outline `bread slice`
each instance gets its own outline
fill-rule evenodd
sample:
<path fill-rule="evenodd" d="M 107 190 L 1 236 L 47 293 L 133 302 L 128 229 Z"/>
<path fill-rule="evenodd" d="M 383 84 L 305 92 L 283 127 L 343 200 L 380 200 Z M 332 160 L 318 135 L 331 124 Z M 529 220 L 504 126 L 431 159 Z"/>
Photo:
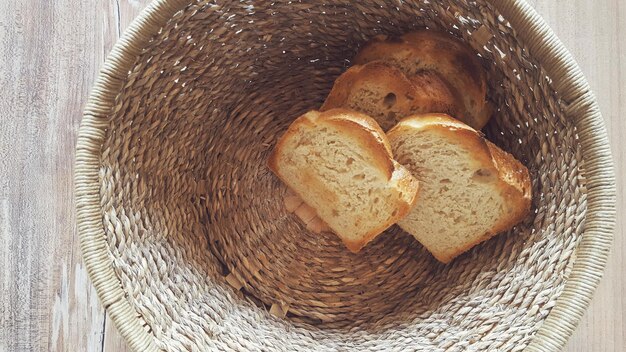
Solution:
<path fill-rule="evenodd" d="M 491 116 L 491 106 L 486 102 L 487 92 L 486 74 L 475 52 L 459 40 L 448 34 L 430 30 L 422 30 L 405 34 L 397 38 L 393 38 L 385 36 L 377 36 L 364 47 L 360 51 L 354 59 L 354 64 L 361 65 L 374 61 L 384 61 L 392 64 L 404 72 L 409 78 L 423 71 L 433 71 L 439 74 L 447 83 L 455 96 L 462 104 L 463 109 L 454 116 L 463 122 L 478 130 L 484 127 Z"/>
<path fill-rule="evenodd" d="M 397 160 L 408 168 L 420 182 L 420 199 L 407 216 L 397 223 L 400 227 L 411 234 L 420 242 L 440 261 L 446 263 L 475 245 L 490 238 L 498 233 L 509 229 L 523 219 L 529 213 L 531 202 L 531 184 L 528 170 L 512 156 L 485 139 L 479 132 L 449 116 L 440 114 L 416 115 L 405 119 L 387 133 Z"/>
<path fill-rule="evenodd" d="M 317 214 L 343 241 L 350 251 L 356 252 L 383 231 L 407 214 L 415 201 L 418 189 L 418 182 L 407 170 L 395 161 L 385 134 L 371 117 L 354 111 L 341 109 L 332 109 L 324 112 L 311 111 L 296 119 L 280 139 L 269 159 L 269 168 L 308 205 L 314 209 Z"/>
<path fill-rule="evenodd" d="M 337 78 L 331 91 L 321 109 L 323 111 L 333 108 L 349 108 L 366 114 L 374 118 L 385 131 L 391 128 L 402 118 L 414 114 L 436 112 L 454 114 L 463 109 L 457 102 L 448 86 L 442 80 L 436 72 L 430 71 L 423 71 L 411 76 L 410 80 L 397 68 L 387 63 L 380 61 L 376 61 L 365 64 L 353 66 Z"/>

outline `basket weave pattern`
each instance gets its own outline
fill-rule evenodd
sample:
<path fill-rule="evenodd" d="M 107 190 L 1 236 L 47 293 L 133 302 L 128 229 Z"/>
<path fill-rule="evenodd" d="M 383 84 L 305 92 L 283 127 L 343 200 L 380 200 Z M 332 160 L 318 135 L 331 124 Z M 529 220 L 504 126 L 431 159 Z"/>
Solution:
<path fill-rule="evenodd" d="M 134 349 L 195 350 L 364 350 L 519 351 L 533 342 L 532 350 L 561 348 L 595 287 L 605 261 L 612 228 L 614 189 L 609 151 L 601 145 L 606 138 L 595 103 L 586 86 L 572 88 L 568 68 L 543 58 L 549 55 L 518 34 L 532 29 L 516 27 L 513 18 L 500 16 L 501 12 L 533 14 L 526 6 L 480 0 L 475 2 L 457 1 L 407 2 L 385 1 L 266 2 L 162 1 L 154 3 L 115 49 L 103 74 L 114 78 L 96 87 L 86 110 L 77 153 L 77 200 L 83 252 L 93 281 L 119 327 Z M 485 130 L 490 139 L 528 165 L 533 183 L 533 214 L 516 228 L 483 244 L 446 266 L 439 264 L 413 238 L 394 226 L 358 254 L 349 253 L 334 235 L 311 235 L 282 205 L 285 188 L 264 164 L 275 142 L 295 117 L 320 105 L 336 77 L 348 67 L 359 46 L 376 34 L 399 34 L 422 27 L 449 31 L 477 49 L 488 72 L 490 99 L 499 110 Z M 580 299 L 569 295 L 568 283 L 580 281 L 591 286 Z M 281 319 L 267 313 L 272 305 L 282 307 L 288 315 Z M 578 267 L 581 259 L 595 261 L 595 271 Z M 565 308 L 553 308 L 561 301 Z"/>

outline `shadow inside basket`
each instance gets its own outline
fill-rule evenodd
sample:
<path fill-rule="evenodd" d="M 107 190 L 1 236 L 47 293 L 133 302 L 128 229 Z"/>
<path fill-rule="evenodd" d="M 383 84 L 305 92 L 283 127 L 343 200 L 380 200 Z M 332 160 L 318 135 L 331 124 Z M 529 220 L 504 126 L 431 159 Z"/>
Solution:
<path fill-rule="evenodd" d="M 503 322 L 522 325 L 543 320 L 564 284 L 582 228 L 586 204 L 583 171 L 576 130 L 564 116 L 563 105 L 540 68 L 535 65 L 494 13 L 488 22 L 505 32 L 478 50 L 489 75 L 490 98 L 498 110 L 484 131 L 489 139 L 522 161 L 532 173 L 533 213 L 515 228 L 470 250 L 448 265 L 439 264 L 413 237 L 393 226 L 357 254 L 350 253 L 333 234 L 310 234 L 283 206 L 285 187 L 268 169 L 265 162 L 276 141 L 294 119 L 306 111 L 319 107 L 336 77 L 347 68 L 358 47 L 377 33 L 399 34 L 420 27 L 454 29 L 454 34 L 466 38 L 482 25 L 469 18 L 406 6 L 388 22 L 390 8 L 365 14 L 358 4 L 323 5 L 333 16 L 325 17 L 325 26 L 314 26 L 301 19 L 297 30 L 286 31 L 294 21 L 287 5 L 279 2 L 272 8 L 283 15 L 253 26 L 244 18 L 229 18 L 211 10 L 207 2 L 197 2 L 195 12 L 188 9 L 177 14 L 180 25 L 165 27 L 140 57 L 116 102 L 102 155 L 101 180 L 103 218 L 114 268 L 132 305 L 156 334 L 171 330 L 179 316 L 217 322 L 227 320 L 215 305 L 230 313 L 235 305 L 256 306 L 259 319 L 272 319 L 265 310 L 301 328 L 381 331 L 411 324 L 417 332 L 432 331 L 432 325 L 473 329 L 466 316 L 483 315 L 482 324 L 494 328 Z M 208 23 L 214 28 L 240 28 L 234 41 L 229 30 L 206 31 Z M 322 8 L 314 6 L 297 16 L 318 16 Z M 467 12 L 477 17 L 479 12 L 468 5 Z M 511 39 L 505 51 L 500 38 Z M 183 46 L 177 38 L 188 38 Z"/>

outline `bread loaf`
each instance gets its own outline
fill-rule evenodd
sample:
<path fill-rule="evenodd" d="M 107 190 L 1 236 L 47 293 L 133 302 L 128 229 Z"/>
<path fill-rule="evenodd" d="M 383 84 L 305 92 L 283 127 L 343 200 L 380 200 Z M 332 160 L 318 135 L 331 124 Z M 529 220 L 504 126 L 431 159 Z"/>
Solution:
<path fill-rule="evenodd" d="M 475 245 L 490 238 L 498 233 L 509 229 L 523 219 L 529 213 L 531 202 L 531 184 L 528 170 L 512 156 L 485 139 L 481 134 L 470 127 L 446 115 L 430 114 L 414 116 L 404 119 L 387 134 L 397 161 L 408 168 L 420 182 L 420 198 L 409 214 L 397 223 L 400 227 L 411 234 L 420 242 L 440 261 L 446 263 Z"/>
<path fill-rule="evenodd" d="M 356 252 L 375 237 L 408 213 L 417 196 L 418 183 L 405 168 L 395 161 L 385 134 L 372 118 L 354 111 L 341 109 L 333 109 L 323 112 L 311 111 L 296 119 L 280 139 L 269 159 L 269 168 L 308 205 L 317 212 L 317 216 L 341 238 L 349 250 Z M 314 217 L 307 214 L 306 219 Z"/>

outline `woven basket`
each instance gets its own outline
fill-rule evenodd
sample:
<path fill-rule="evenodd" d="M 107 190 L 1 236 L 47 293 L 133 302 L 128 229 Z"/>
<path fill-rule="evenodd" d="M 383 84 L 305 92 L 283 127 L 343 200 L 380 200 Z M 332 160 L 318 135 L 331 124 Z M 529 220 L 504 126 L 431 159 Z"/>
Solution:
<path fill-rule="evenodd" d="M 109 315 L 133 350 L 342 351 L 555 351 L 564 346 L 588 304 L 604 268 L 611 241 L 615 214 L 615 185 L 606 133 L 595 99 L 574 60 L 539 16 L 523 1 L 498 0 L 362 1 L 257 1 L 159 0 L 151 4 L 133 23 L 111 52 L 87 103 L 79 135 L 75 175 L 79 233 L 86 268 Z M 485 131 L 490 139 L 528 165 L 533 182 L 534 214 L 511 231 L 476 247 L 447 266 L 438 263 L 411 237 L 394 226 L 358 254 L 347 252 L 334 235 L 311 235 L 282 205 L 285 188 L 266 168 L 266 159 L 277 138 L 295 117 L 320 105 L 336 77 L 348 67 L 359 46 L 378 33 L 397 34 L 424 27 L 448 31 L 467 42 L 482 56 L 489 78 L 490 101 L 499 109 Z"/>

